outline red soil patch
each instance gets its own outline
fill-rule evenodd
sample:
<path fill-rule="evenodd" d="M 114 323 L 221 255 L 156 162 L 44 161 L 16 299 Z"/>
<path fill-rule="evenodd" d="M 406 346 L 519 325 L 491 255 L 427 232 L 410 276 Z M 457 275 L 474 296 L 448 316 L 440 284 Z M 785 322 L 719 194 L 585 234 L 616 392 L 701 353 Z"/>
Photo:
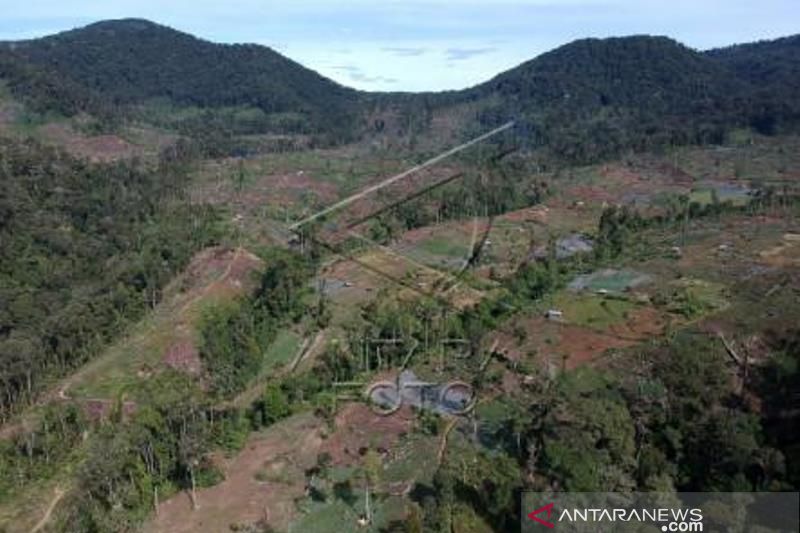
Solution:
<path fill-rule="evenodd" d="M 521 387 L 520 375 L 510 371 L 505 371 L 502 377 L 501 386 L 503 393 L 508 394 L 515 394 L 519 392 Z"/>
<path fill-rule="evenodd" d="M 631 340 L 627 340 L 581 327 L 569 325 L 562 325 L 560 336 L 554 350 L 559 355 L 565 359 L 564 364 L 567 369 L 572 369 L 592 361 L 610 348 L 623 348 L 636 343 Z"/>
<path fill-rule="evenodd" d="M 104 399 L 88 399 L 83 401 L 83 409 L 88 419 L 94 422 L 100 422 L 106 420 L 117 406 L 116 401 Z M 129 401 L 124 401 L 121 406 L 123 419 L 127 419 L 136 412 L 137 406 L 135 402 Z"/>
<path fill-rule="evenodd" d="M 416 228 L 408 231 L 401 236 L 401 242 L 405 244 L 416 244 L 432 237 L 437 230 L 441 231 L 441 226 L 426 226 L 424 227 Z"/>
<path fill-rule="evenodd" d="M 547 224 L 548 220 L 549 208 L 543 205 L 538 205 L 532 207 L 510 212 L 503 214 L 500 218 L 504 220 L 516 222 L 531 222 L 543 224 Z"/>
<path fill-rule="evenodd" d="M 337 187 L 332 183 L 323 181 L 308 174 L 299 172 L 294 174 L 286 174 L 278 176 L 274 176 L 269 179 L 270 185 L 275 189 L 279 191 L 286 191 L 295 194 L 303 194 L 310 191 L 316 194 L 322 200 L 331 201 L 337 198 Z"/>
<path fill-rule="evenodd" d="M 323 444 L 321 452 L 327 452 L 332 457 L 334 465 L 349 466 L 361 463 L 362 452 L 368 448 L 389 450 L 397 443 L 402 435 L 410 431 L 415 417 L 409 407 L 402 407 L 399 411 L 387 416 L 382 416 L 375 413 L 366 405 L 359 403 L 351 403 L 340 409 L 335 420 L 336 429 Z"/>
<path fill-rule="evenodd" d="M 47 124 L 40 129 L 46 139 L 61 146 L 67 151 L 74 155 L 87 158 L 92 161 L 107 162 L 134 157 L 140 153 L 139 149 L 118 136 L 112 135 L 103 135 L 87 137 L 75 131 L 68 126 L 60 124 Z"/>
<path fill-rule="evenodd" d="M 239 293 L 254 288 L 256 283 L 254 273 L 260 269 L 263 263 L 261 259 L 247 250 L 222 247 L 213 247 L 204 250 L 195 255 L 180 280 L 180 286 L 185 292 L 200 289 L 208 290 L 214 285 L 220 285 Z"/>
<path fill-rule="evenodd" d="M 460 233 L 466 245 L 473 232 L 479 237 L 485 233 L 489 226 L 485 219 L 480 219 L 476 224 L 474 220 L 454 221 L 442 224 L 422 227 L 413 229 L 406 232 L 399 238 L 398 249 L 404 249 L 409 246 L 413 246 L 438 235 L 449 237 L 459 238 L 452 233 Z"/>
<path fill-rule="evenodd" d="M 638 307 L 625 322 L 611 325 L 605 332 L 595 331 L 584 327 L 569 325 L 562 325 L 557 345 L 553 347 L 565 357 L 565 366 L 570 369 L 591 361 L 600 356 L 609 349 L 616 348 L 623 348 L 637 344 L 651 337 L 662 334 L 669 319 L 653 307 Z"/>
<path fill-rule="evenodd" d="M 132 157 L 136 151 L 132 145 L 120 137 L 112 135 L 102 135 L 100 136 L 77 139 L 68 148 L 78 153 L 83 154 L 93 160 L 106 161 L 111 161 L 119 159 Z"/>
<path fill-rule="evenodd" d="M 192 375 L 199 375 L 202 369 L 202 365 L 198 351 L 191 340 L 179 340 L 174 342 L 168 349 L 162 361 L 168 366 L 176 370 Z"/>
<path fill-rule="evenodd" d="M 663 162 L 656 166 L 659 173 L 668 176 L 671 180 L 671 182 L 677 185 L 681 185 L 686 187 L 690 187 L 694 184 L 695 178 L 687 172 L 668 163 Z"/>
<path fill-rule="evenodd" d="M 567 189 L 564 194 L 569 198 L 586 202 L 597 203 L 605 202 L 609 204 L 618 200 L 618 195 L 613 195 L 606 190 L 597 186 L 585 185 L 578 185 Z"/>
<path fill-rule="evenodd" d="M 172 368 L 196 376 L 202 372 L 202 363 L 191 333 L 196 319 L 196 303 L 209 297 L 221 297 L 234 298 L 252 291 L 257 283 L 255 273 L 264 265 L 260 258 L 242 248 L 236 249 L 213 247 L 204 250 L 195 255 L 182 275 L 168 286 L 167 292 L 180 293 L 175 300 L 177 306 L 173 334 L 169 345 L 162 358 L 163 363 Z"/>
<path fill-rule="evenodd" d="M 600 173 L 605 179 L 617 183 L 630 185 L 640 183 L 642 180 L 641 175 L 626 167 L 618 164 L 610 164 L 602 166 Z"/>
<path fill-rule="evenodd" d="M 337 185 L 322 180 L 302 171 L 287 173 L 263 175 L 256 178 L 254 183 L 247 183 L 242 190 L 238 189 L 233 176 L 238 163 L 234 160 L 222 160 L 214 165 L 219 169 L 219 178 L 215 181 L 210 181 L 192 192 L 193 200 L 198 203 L 208 203 L 214 205 L 227 205 L 240 212 L 261 211 L 265 205 L 282 206 L 300 205 L 307 206 L 312 203 L 311 197 L 319 204 L 330 204 L 338 197 Z"/>
<path fill-rule="evenodd" d="M 375 297 L 379 289 L 389 283 L 387 279 L 367 269 L 353 261 L 344 259 L 336 262 L 328 267 L 319 275 L 323 279 L 350 284 L 350 285 L 328 293 L 333 301 L 351 306 L 355 306 L 368 301 Z"/>
<path fill-rule="evenodd" d="M 609 349 L 632 346 L 646 339 L 663 333 L 668 319 L 656 309 L 648 307 L 640 307 L 632 312 L 627 322 L 612 325 L 605 331 L 598 331 L 581 326 L 547 320 L 541 317 L 529 318 L 521 323 L 521 327 L 528 332 L 525 340 L 521 344 L 509 331 L 497 332 L 492 338 L 498 342 L 497 351 L 512 361 L 520 361 L 533 352 L 541 362 L 548 361 L 553 364 L 571 369 L 594 360 Z"/>
<path fill-rule="evenodd" d="M 668 321 L 667 317 L 656 309 L 651 307 L 638 307 L 635 311 L 631 312 L 629 317 L 625 322 L 611 325 L 607 330 L 609 334 L 633 341 L 640 341 L 653 336 L 660 335 L 663 331 Z"/>

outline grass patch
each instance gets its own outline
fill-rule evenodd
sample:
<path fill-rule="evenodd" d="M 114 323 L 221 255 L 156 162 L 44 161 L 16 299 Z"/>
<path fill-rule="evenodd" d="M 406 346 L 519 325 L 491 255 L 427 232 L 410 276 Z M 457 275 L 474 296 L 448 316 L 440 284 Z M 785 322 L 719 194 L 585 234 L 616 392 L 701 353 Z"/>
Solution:
<path fill-rule="evenodd" d="M 362 530 L 357 522 L 365 507 L 364 503 L 364 492 L 362 488 L 354 488 L 352 505 L 338 498 L 329 498 L 327 502 L 307 501 L 301 504 L 302 516 L 292 523 L 290 530 L 306 533 L 325 533 L 333 531 L 349 532 Z M 364 531 L 382 531 L 390 522 L 402 519 L 405 511 L 405 502 L 402 498 L 372 494 L 373 522 L 369 528 L 363 528 Z"/>
<path fill-rule="evenodd" d="M 163 318 L 157 312 L 146 317 L 134 327 L 132 334 L 124 337 L 109 348 L 107 352 L 94 360 L 77 373 L 73 383 L 67 390 L 67 396 L 79 398 L 96 398 L 115 399 L 124 393 L 127 399 L 136 401 L 148 399 L 138 397 L 144 392 L 140 384 L 148 377 L 141 372 L 147 368 L 154 372 L 162 359 L 174 337 L 172 327 L 165 327 Z"/>
<path fill-rule="evenodd" d="M 307 533 L 324 533 L 332 531 L 356 531 L 359 512 L 342 500 L 334 499 L 329 502 L 310 502 L 304 507 L 305 514 L 295 521 L 290 530 Z M 361 505 L 359 509 L 363 509 L 363 502 L 359 502 Z"/>
<path fill-rule="evenodd" d="M 593 329 L 603 330 L 613 325 L 627 320 L 629 314 L 636 306 L 630 302 L 622 298 L 582 294 L 577 295 L 571 292 L 562 291 L 553 296 L 551 308 L 563 311 L 563 320 L 569 323 Z"/>
<path fill-rule="evenodd" d="M 586 289 L 593 291 L 598 291 L 602 290 L 620 293 L 631 287 L 643 284 L 650 280 L 649 276 L 630 270 L 620 270 L 606 269 L 589 274 L 578 276 L 570 283 L 570 288 L 577 290 Z"/>
<path fill-rule="evenodd" d="M 692 190 L 689 199 L 691 203 L 696 203 L 703 206 L 709 205 L 712 203 L 713 195 L 712 190 L 708 189 Z"/>
<path fill-rule="evenodd" d="M 666 293 L 659 296 L 669 311 L 682 315 L 688 319 L 695 319 L 712 312 L 718 311 L 728 307 L 729 303 L 725 295 L 725 286 L 721 284 L 692 278 L 686 278 L 673 283 L 666 289 Z"/>
<path fill-rule="evenodd" d="M 300 336 L 292 330 L 284 329 L 279 332 L 274 340 L 264 354 L 260 375 L 262 375 L 274 369 L 285 365 L 291 362 L 296 355 L 302 340 Z"/>
<path fill-rule="evenodd" d="M 402 482 L 415 481 L 419 483 L 431 483 L 433 474 L 437 466 L 438 441 L 434 438 L 418 434 L 408 435 L 406 440 L 402 443 L 395 459 L 388 463 L 382 475 L 383 482 Z"/>
<path fill-rule="evenodd" d="M 469 248 L 466 244 L 457 242 L 456 240 L 442 236 L 438 236 L 422 241 L 418 246 L 424 251 L 433 255 L 444 256 L 452 258 L 465 258 L 469 253 Z"/>
<path fill-rule="evenodd" d="M 453 515 L 453 531 L 469 533 L 491 533 L 495 530 L 471 507 L 463 503 L 459 502 L 454 506 Z"/>

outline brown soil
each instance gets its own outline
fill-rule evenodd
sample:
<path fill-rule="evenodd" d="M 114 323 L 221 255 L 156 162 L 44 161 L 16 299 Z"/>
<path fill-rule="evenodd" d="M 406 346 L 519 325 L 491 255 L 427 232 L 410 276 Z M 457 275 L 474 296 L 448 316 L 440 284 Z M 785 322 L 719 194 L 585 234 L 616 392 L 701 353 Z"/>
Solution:
<path fill-rule="evenodd" d="M 759 257 L 762 263 L 775 267 L 791 268 L 800 264 L 800 239 L 794 234 L 785 234 L 779 244 L 759 252 Z"/>
<path fill-rule="evenodd" d="M 635 342 L 610 335 L 597 332 L 578 326 L 564 325 L 556 349 L 560 358 L 566 358 L 564 362 L 566 369 L 572 369 L 592 361 L 609 349 L 614 348 L 623 348 L 635 344 Z M 561 363 L 557 359 L 554 363 Z"/>
<path fill-rule="evenodd" d="M 92 399 L 80 400 L 84 412 L 89 420 L 96 422 L 100 422 L 106 420 L 117 407 L 117 402 L 114 400 L 96 398 Z M 131 401 L 124 401 L 121 406 L 122 410 L 122 416 L 126 419 L 134 414 L 137 408 L 136 403 Z"/>
<path fill-rule="evenodd" d="M 379 450 L 389 450 L 397 443 L 402 435 L 410 431 L 413 424 L 414 416 L 409 407 L 404 407 L 389 416 L 382 416 L 373 412 L 368 406 L 360 403 L 352 403 L 342 407 L 336 417 L 335 422 L 336 429 L 325 441 L 320 451 L 330 453 L 334 464 L 342 466 L 350 466 L 360 463 L 363 452 L 370 448 Z"/>
<path fill-rule="evenodd" d="M 314 466 L 323 441 L 320 432 L 323 422 L 309 415 L 298 415 L 277 424 L 262 433 L 250 437 L 244 449 L 231 459 L 222 459 L 225 480 L 215 486 L 197 490 L 196 497 L 198 508 L 193 511 L 190 499 L 185 492 L 178 493 L 162 503 L 159 508 L 159 513 L 144 526 L 143 531 L 150 532 L 179 533 L 201 532 L 216 533 L 229 531 L 232 524 L 253 523 L 264 519 L 277 530 L 285 530 L 295 513 L 294 499 L 303 495 L 305 488 L 304 471 Z M 270 474 L 279 463 L 283 474 L 280 480 L 260 481 L 256 477 L 264 479 L 263 474 Z"/>
<path fill-rule="evenodd" d="M 514 362 L 522 360 L 534 352 L 541 363 L 548 362 L 559 367 L 563 365 L 569 369 L 594 361 L 608 349 L 617 348 L 625 348 L 662 333 L 667 322 L 668 318 L 655 309 L 648 307 L 638 307 L 626 322 L 613 325 L 606 331 L 597 331 L 585 327 L 552 321 L 539 317 L 529 318 L 521 322 L 522 327 L 528 332 L 526 340 L 521 344 L 511 335 L 510 330 L 496 333 L 494 337 L 498 342 L 498 352 Z"/>
<path fill-rule="evenodd" d="M 48 141 L 56 143 L 75 156 L 87 158 L 92 161 L 107 162 L 130 158 L 140 154 L 141 150 L 120 137 L 113 135 L 103 135 L 88 137 L 77 132 L 67 125 L 59 124 L 47 124 L 40 129 L 41 133 Z"/>
<path fill-rule="evenodd" d="M 182 339 L 174 341 L 165 354 L 163 361 L 166 365 L 176 370 L 192 375 L 199 375 L 202 369 L 202 365 L 197 348 L 191 340 Z"/>
<path fill-rule="evenodd" d="M 237 212 L 250 213 L 260 211 L 265 205 L 288 206 L 299 204 L 308 205 L 310 194 L 319 205 L 333 202 L 338 196 L 336 184 L 318 179 L 307 173 L 297 172 L 264 175 L 256 178 L 255 182 L 246 184 L 244 190 L 238 190 L 232 177 L 236 166 L 229 160 L 224 160 L 217 163 L 219 178 L 206 183 L 192 192 L 192 198 L 194 202 L 230 206 Z"/>
<path fill-rule="evenodd" d="M 605 202 L 610 203 L 618 201 L 618 196 L 610 193 L 607 189 L 589 185 L 577 185 L 566 190 L 565 195 L 571 199 L 583 201 L 589 203 L 600 203 Z"/>
<path fill-rule="evenodd" d="M 537 206 L 509 212 L 501 216 L 501 219 L 516 222 L 532 222 L 542 224 L 547 224 L 549 216 L 549 207 L 542 205 L 537 205 Z"/>
<path fill-rule="evenodd" d="M 162 360 L 169 367 L 197 376 L 202 372 L 202 363 L 192 334 L 197 308 L 194 304 L 203 298 L 235 297 L 253 290 L 256 284 L 255 274 L 262 266 L 262 260 L 250 252 L 241 248 L 235 249 L 220 247 L 214 247 L 203 250 L 194 256 L 184 273 L 167 288 L 167 293 L 177 294 L 176 302 L 180 305 L 176 316 L 177 320 L 174 329 L 174 338 L 164 353 Z"/>
<path fill-rule="evenodd" d="M 476 226 L 474 219 L 468 219 L 461 221 L 455 221 L 412 229 L 403 234 L 399 240 L 398 247 L 403 249 L 412 245 L 416 245 L 437 235 L 447 236 L 451 236 L 455 233 L 455 237 L 467 244 L 474 231 L 479 237 L 489 228 L 486 219 L 480 218 Z"/>
<path fill-rule="evenodd" d="M 667 317 L 655 308 L 642 306 L 633 311 L 625 322 L 611 325 L 608 329 L 609 334 L 628 340 L 635 341 L 639 341 L 662 334 L 668 321 Z"/>
<path fill-rule="evenodd" d="M 194 297 L 199 297 L 209 293 L 242 294 L 254 288 L 256 284 L 256 278 L 254 274 L 260 269 L 262 262 L 260 258 L 248 251 L 242 248 L 233 249 L 224 247 L 214 247 L 203 250 L 194 256 L 184 273 L 167 288 L 167 292 L 178 291 L 183 292 Z"/>

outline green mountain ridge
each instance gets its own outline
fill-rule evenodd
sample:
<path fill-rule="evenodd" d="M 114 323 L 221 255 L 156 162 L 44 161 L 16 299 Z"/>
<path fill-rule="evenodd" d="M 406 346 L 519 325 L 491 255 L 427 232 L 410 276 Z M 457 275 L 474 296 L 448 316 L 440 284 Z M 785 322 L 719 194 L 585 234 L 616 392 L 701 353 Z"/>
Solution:
<path fill-rule="evenodd" d="M 141 19 L 104 21 L 39 39 L 5 43 L 0 54 L 0 74 L 12 87 L 38 85 L 38 90 L 16 91 L 28 99 L 53 100 L 54 107 L 71 112 L 81 108 L 97 115 L 99 109 L 111 115 L 154 102 L 205 109 L 241 108 L 256 109 L 259 115 L 244 127 L 228 117 L 226 124 L 231 133 L 324 133 L 335 142 L 347 142 L 369 133 L 366 117 L 371 113 L 392 110 L 406 116 L 422 116 L 420 132 L 430 128 L 429 110 L 445 115 L 456 106 L 471 105 L 475 119 L 473 129 L 484 129 L 512 119 L 518 122 L 518 136 L 534 149 L 545 148 L 555 156 L 575 161 L 598 160 L 630 149 L 643 150 L 670 144 L 718 143 L 730 130 L 749 127 L 766 134 L 795 130 L 800 121 L 800 56 L 797 52 L 800 36 L 699 52 L 666 37 L 638 36 L 578 40 L 547 52 L 472 88 L 438 93 L 369 93 L 347 88 L 263 46 L 248 44 L 217 44 Z"/>
<path fill-rule="evenodd" d="M 87 92 L 99 94 L 111 105 L 125 107 L 157 100 L 165 100 L 178 106 L 194 106 L 205 108 L 244 106 L 256 108 L 267 114 L 296 114 L 307 118 L 309 129 L 323 129 L 325 124 L 346 120 L 357 93 L 325 78 L 264 46 L 215 44 L 145 20 L 124 19 L 99 22 L 85 27 L 42 38 L 5 44 L 5 48 L 17 58 L 63 80 L 85 87 Z"/>

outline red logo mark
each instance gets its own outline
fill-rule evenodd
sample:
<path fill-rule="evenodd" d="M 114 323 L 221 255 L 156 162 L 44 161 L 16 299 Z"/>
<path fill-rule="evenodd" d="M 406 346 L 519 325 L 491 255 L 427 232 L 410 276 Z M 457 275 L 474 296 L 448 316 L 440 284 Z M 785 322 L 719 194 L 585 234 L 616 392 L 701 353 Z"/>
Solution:
<path fill-rule="evenodd" d="M 550 503 L 528 514 L 528 518 L 536 522 L 549 528 L 554 528 L 554 524 L 550 522 L 546 521 L 536 516 L 545 511 L 548 519 L 550 519 L 554 503 Z"/>

